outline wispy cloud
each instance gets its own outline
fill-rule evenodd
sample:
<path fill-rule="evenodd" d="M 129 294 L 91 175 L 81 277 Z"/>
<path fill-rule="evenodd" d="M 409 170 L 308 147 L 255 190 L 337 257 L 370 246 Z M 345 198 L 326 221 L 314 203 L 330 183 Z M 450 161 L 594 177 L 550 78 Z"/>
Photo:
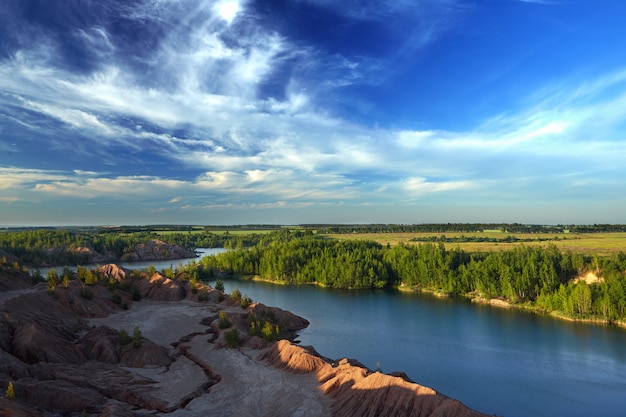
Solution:
<path fill-rule="evenodd" d="M 362 206 L 428 199 L 444 195 L 465 196 L 475 193 L 490 201 L 550 187 L 552 194 L 568 197 L 592 188 L 625 187 L 618 181 L 608 179 L 625 177 L 626 150 L 622 141 L 626 116 L 626 69 L 587 82 L 561 81 L 527 96 L 523 110 L 498 114 L 466 131 L 435 129 L 377 129 L 360 125 L 333 114 L 325 93 L 336 93 L 352 83 L 367 83 L 393 56 L 371 57 L 331 54 L 309 45 L 303 45 L 256 22 L 243 1 L 181 2 L 153 0 L 119 9 L 120 17 L 154 27 L 158 34 L 142 54 L 128 54 L 120 37 L 102 19 L 71 32 L 87 49 L 97 51 L 95 63 L 86 70 L 55 63 L 60 47 L 52 38 L 17 51 L 0 62 L 0 117 L 31 135 L 45 151 L 76 154 L 75 160 L 90 158 L 84 165 L 70 166 L 66 161 L 45 160 L 49 170 L 13 167 L 6 156 L 0 158 L 0 202 L 23 202 L 65 198 L 78 201 L 110 199 L 151 205 L 155 202 L 188 210 L 212 207 L 316 207 L 347 202 Z M 410 17 L 424 24 L 405 38 L 407 48 L 420 47 L 412 35 L 430 43 L 465 9 L 456 1 L 426 1 L 424 11 Z M 359 3 L 364 9 L 354 8 L 356 2 L 320 2 L 323 7 L 334 8 L 353 19 L 372 20 L 402 16 L 415 2 Z M 124 173 L 102 169 L 103 154 L 127 167 Z M 19 151 L 19 147 L 0 137 L 0 151 Z M 160 162 L 149 174 L 139 169 L 156 159 Z"/>

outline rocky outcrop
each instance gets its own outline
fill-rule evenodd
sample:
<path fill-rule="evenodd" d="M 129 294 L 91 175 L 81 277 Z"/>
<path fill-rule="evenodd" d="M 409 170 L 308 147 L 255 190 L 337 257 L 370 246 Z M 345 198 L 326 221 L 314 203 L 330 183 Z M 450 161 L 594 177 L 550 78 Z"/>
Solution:
<path fill-rule="evenodd" d="M 158 301 L 177 301 L 186 298 L 187 294 L 187 285 L 183 284 L 182 286 L 180 281 L 175 281 L 164 276 L 161 273 L 157 272 L 153 275 L 136 281 L 136 285 L 141 293 L 142 298 Z"/>
<path fill-rule="evenodd" d="M 278 368 L 294 373 L 315 373 L 321 385 L 322 391 L 333 399 L 332 414 L 336 417 L 350 416 L 393 417 L 411 416 L 416 417 L 441 417 L 445 416 L 468 417 L 479 417 L 484 415 L 468 408 L 461 403 L 438 393 L 432 389 L 409 381 L 401 377 L 374 372 L 355 362 L 345 359 L 332 364 L 322 358 L 313 350 L 297 346 L 284 340 L 276 343 L 261 354 L 259 358 Z"/>
<path fill-rule="evenodd" d="M 122 256 L 121 261 L 139 261 L 162 260 L 188 258 L 197 257 L 194 251 L 175 245 L 171 245 L 159 240 L 152 240 L 142 244 L 136 245 L 133 251 Z"/>
<path fill-rule="evenodd" d="M 115 264 L 108 264 L 100 267 L 98 270 L 103 276 L 111 280 L 114 280 L 120 283 L 124 282 L 126 286 L 132 286 L 139 292 L 140 298 L 150 299 L 156 301 L 178 301 L 187 298 L 192 298 L 190 289 L 190 285 L 189 281 L 175 280 L 165 277 L 161 272 L 155 272 L 152 276 L 146 273 L 142 273 L 133 275 L 130 270 L 120 267 Z"/>
<path fill-rule="evenodd" d="M 105 248 L 102 253 L 98 252 L 91 248 L 87 247 L 80 246 L 78 247 L 71 247 L 66 250 L 75 254 L 84 255 L 86 258 L 88 263 L 99 263 L 106 262 L 112 260 L 116 258 L 114 254 Z"/>
<path fill-rule="evenodd" d="M 123 345 L 120 344 L 120 332 L 105 326 L 100 326 L 90 330 L 77 343 L 78 347 L 87 360 L 103 363 L 116 364 L 121 364 L 128 367 L 139 368 L 168 366 L 172 361 L 168 351 L 161 346 L 157 345 L 149 340 L 142 338 L 140 348 L 136 347 L 132 341 Z"/>
<path fill-rule="evenodd" d="M 130 270 L 119 266 L 115 264 L 107 264 L 100 267 L 99 270 L 102 274 L 108 278 L 112 278 L 118 282 L 125 280 L 126 278 L 130 276 Z"/>
<path fill-rule="evenodd" d="M 309 321 L 288 311 L 275 307 L 269 307 L 260 303 L 256 303 L 251 305 L 250 311 L 256 316 L 270 318 L 272 322 L 280 323 L 285 330 L 292 332 L 303 329 L 309 326 Z"/>

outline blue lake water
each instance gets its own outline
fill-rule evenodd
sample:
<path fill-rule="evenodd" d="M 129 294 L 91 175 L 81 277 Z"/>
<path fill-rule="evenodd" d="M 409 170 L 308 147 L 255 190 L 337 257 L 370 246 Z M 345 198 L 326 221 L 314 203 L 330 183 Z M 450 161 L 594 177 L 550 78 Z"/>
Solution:
<path fill-rule="evenodd" d="M 424 294 L 409 294 L 393 291 L 341 291 L 308 286 L 291 287 L 251 281 L 225 280 L 225 288 L 228 293 L 236 288 L 256 301 L 288 310 L 309 320 L 311 325 L 299 333 L 302 345 L 313 345 L 320 354 L 335 359 L 346 357 L 356 359 L 374 370 L 379 364 L 384 372 L 404 371 L 414 380 L 456 399 L 481 412 L 509 417 L 574 417 L 591 416 L 614 417 L 626 415 L 626 330 L 613 327 L 571 323 L 520 311 L 505 310 L 457 300 L 439 299 Z M 176 266 L 180 261 L 122 263 L 124 267 L 143 269 L 153 264 L 158 269 Z M 224 249 L 203 250 L 203 254 L 216 253 Z"/>
<path fill-rule="evenodd" d="M 156 270 L 162 270 L 171 266 L 175 268 L 180 264 L 184 265 L 194 260 L 198 262 L 200 261 L 201 257 L 226 251 L 222 248 L 198 248 L 196 251 L 198 258 L 192 258 L 171 260 L 149 261 L 136 261 L 114 262 L 119 266 L 130 269 L 134 269 L 143 270 L 152 266 L 154 266 Z M 60 276 L 65 266 L 55 266 L 53 267 L 46 267 L 38 268 L 43 278 L 45 278 L 49 270 L 54 269 Z M 96 268 L 98 264 L 87 264 L 82 266 L 88 269 Z M 77 270 L 77 265 L 67 265 L 68 268 L 73 271 Z M 35 268 L 30 268 L 29 271 L 31 275 L 35 273 Z"/>
<path fill-rule="evenodd" d="M 384 372 L 404 371 L 414 380 L 456 399 L 481 412 L 511 417 L 548 416 L 626 416 L 626 330 L 609 327 L 570 323 L 525 312 L 505 310 L 457 300 L 441 300 L 428 295 L 409 295 L 392 291 L 338 291 L 309 286 L 294 287 L 247 281 L 225 281 L 227 293 L 236 288 L 256 301 L 289 310 L 308 319 L 312 324 L 300 333 L 299 339 L 303 345 L 313 345 L 320 354 L 335 359 L 346 357 L 357 359 L 373 370 L 379 365 Z"/>

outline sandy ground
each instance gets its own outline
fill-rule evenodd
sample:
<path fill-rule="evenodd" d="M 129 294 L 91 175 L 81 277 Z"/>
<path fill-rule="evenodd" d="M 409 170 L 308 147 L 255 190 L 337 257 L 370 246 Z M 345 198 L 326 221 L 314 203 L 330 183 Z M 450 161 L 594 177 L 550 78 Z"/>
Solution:
<path fill-rule="evenodd" d="M 283 372 L 256 360 L 260 351 L 245 348 L 229 350 L 207 342 L 209 335 L 199 334 L 186 343 L 189 353 L 210 367 L 213 373 L 221 376 L 221 381 L 207 389 L 202 388 L 210 379 L 201 367 L 185 356 L 180 356 L 169 368 L 128 369 L 139 374 L 149 377 L 155 381 L 156 397 L 165 400 L 172 406 L 182 406 L 172 413 L 155 415 L 178 417 L 215 416 L 268 416 L 323 417 L 330 416 L 330 400 L 321 393 L 314 374 L 296 375 Z M 171 343 L 193 333 L 203 333 L 207 328 L 199 323 L 202 318 L 216 315 L 216 307 L 187 301 L 169 302 L 158 302 L 143 300 L 133 304 L 131 309 L 100 319 L 91 320 L 92 325 L 105 325 L 119 330 L 123 328 L 131 335 L 135 325 L 139 326 L 144 337 L 169 349 L 173 349 Z"/>

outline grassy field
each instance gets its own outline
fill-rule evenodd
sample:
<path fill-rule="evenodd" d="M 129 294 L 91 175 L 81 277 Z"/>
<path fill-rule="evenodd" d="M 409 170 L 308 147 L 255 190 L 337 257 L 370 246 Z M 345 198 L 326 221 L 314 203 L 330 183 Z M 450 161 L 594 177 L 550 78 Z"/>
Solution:
<path fill-rule="evenodd" d="M 384 245 L 388 244 L 392 246 L 402 243 L 409 244 L 419 244 L 424 242 L 411 240 L 416 239 L 428 240 L 434 238 L 440 239 L 442 235 L 449 239 L 469 238 L 502 240 L 512 236 L 522 241 L 515 242 L 472 242 L 456 241 L 444 243 L 448 249 L 459 248 L 467 252 L 508 250 L 516 245 L 543 246 L 554 245 L 561 250 L 583 253 L 589 255 L 609 256 L 619 252 L 626 252 L 626 233 L 617 232 L 613 233 L 536 233 L 532 234 L 514 233 L 507 233 L 496 230 L 487 230 L 483 232 L 451 233 L 372 233 L 328 234 L 329 238 L 341 240 L 355 239 L 372 240 Z M 231 228 L 216 229 L 209 230 L 215 234 L 243 235 L 271 233 L 278 229 Z M 204 233 L 205 229 L 201 226 L 194 226 L 192 231 L 160 230 L 153 231 L 161 236 L 174 233 Z M 281 228 L 295 230 L 300 228 L 285 226 Z"/>
<path fill-rule="evenodd" d="M 240 229 L 235 230 L 210 230 L 210 234 L 211 233 L 219 235 L 226 234 L 226 233 L 230 235 L 240 235 L 261 234 L 268 234 L 274 232 L 275 232 L 275 230 L 263 229 L 254 229 L 250 230 L 242 229 Z"/>
<path fill-rule="evenodd" d="M 467 252 L 482 251 L 493 251 L 506 250 L 518 245 L 532 246 L 537 245 L 543 246 L 554 245 L 561 250 L 605 256 L 620 252 L 626 252 L 626 233 L 593 233 L 575 234 L 571 233 L 565 234 L 522 234 L 495 232 L 463 233 L 445 233 L 446 238 L 474 237 L 478 238 L 501 239 L 511 236 L 522 240 L 527 239 L 533 239 L 529 242 L 448 242 L 444 243 L 449 250 L 458 247 Z M 340 240 L 355 239 L 373 240 L 384 245 L 389 244 L 393 246 L 400 243 L 411 244 L 418 244 L 422 242 L 412 242 L 411 239 L 416 238 L 426 239 L 433 237 L 438 238 L 443 234 L 423 233 L 356 233 L 354 234 L 328 234 L 329 237 Z"/>
<path fill-rule="evenodd" d="M 201 227 L 193 227 L 193 230 L 152 230 L 149 232 L 162 236 L 174 234 L 199 234 L 204 233 L 204 229 Z"/>

